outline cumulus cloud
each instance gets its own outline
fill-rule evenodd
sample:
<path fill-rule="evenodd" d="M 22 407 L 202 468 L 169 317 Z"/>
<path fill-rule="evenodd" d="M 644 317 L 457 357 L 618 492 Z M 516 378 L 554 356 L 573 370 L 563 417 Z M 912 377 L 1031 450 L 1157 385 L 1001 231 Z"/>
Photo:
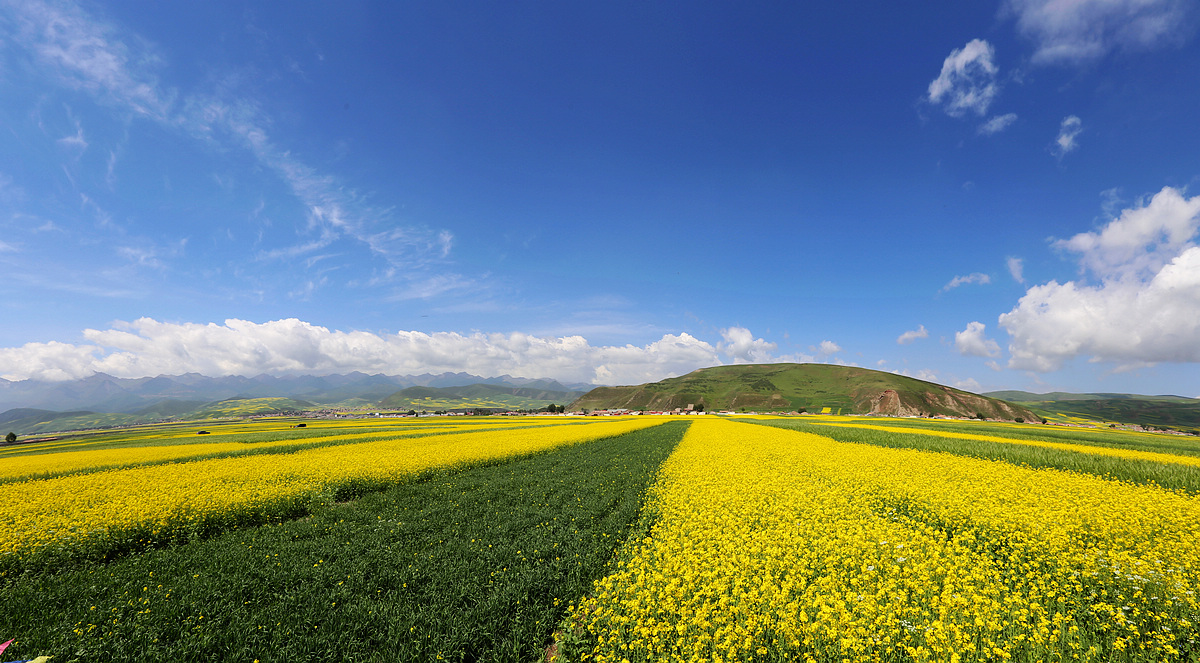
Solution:
<path fill-rule="evenodd" d="M 1148 277 L 1157 273 L 1169 262 L 1194 245 L 1200 225 L 1200 197 L 1185 198 L 1180 191 L 1170 187 L 1165 187 L 1147 201 L 1139 201 L 1139 207 L 1126 209 L 1099 231 L 1080 233 L 1068 239 L 1055 242 L 1055 247 L 1079 254 L 1081 266 L 1101 278 Z"/>
<path fill-rule="evenodd" d="M 948 115 L 959 117 L 969 111 L 983 117 L 1000 90 L 995 81 L 998 69 L 994 63 L 994 48 L 986 40 L 974 39 L 961 48 L 953 50 L 944 61 L 940 75 L 929 84 L 927 98 L 932 104 L 941 106 Z"/>
<path fill-rule="evenodd" d="M 941 289 L 941 292 L 946 292 L 963 285 L 974 284 L 989 284 L 991 280 L 990 275 L 983 273 L 973 273 L 965 276 L 956 276 Z"/>
<path fill-rule="evenodd" d="M 929 334 L 926 328 L 921 324 L 918 329 L 904 332 L 897 339 L 897 343 L 903 345 L 910 344 L 919 339 L 927 338 Z"/>
<path fill-rule="evenodd" d="M 18 348 L 0 348 L 0 377 L 11 380 L 30 378 L 51 381 L 66 380 L 85 377 L 95 371 L 87 368 L 95 359 L 101 348 L 89 345 L 75 345 L 58 342 L 28 343 Z"/>
<path fill-rule="evenodd" d="M 683 374 L 699 368 L 729 363 L 796 361 L 796 357 L 774 355 L 776 346 L 737 326 L 721 331 L 722 341 L 715 346 L 688 334 L 668 334 L 648 345 L 592 346 L 583 336 L 540 337 L 522 333 L 474 333 L 401 331 L 395 334 L 332 330 L 292 318 L 259 323 L 230 318 L 222 324 L 174 323 L 143 318 L 102 330 L 84 330 L 85 344 L 35 343 L 0 350 L 0 377 L 7 379 L 67 380 L 102 372 L 119 377 L 138 377 L 195 372 L 207 375 L 326 374 L 356 371 L 391 374 L 466 372 L 487 377 L 504 374 L 606 384 L 637 384 Z"/>
<path fill-rule="evenodd" d="M 978 132 L 982 135 L 993 135 L 1004 130 L 1014 123 L 1017 119 L 1015 112 L 1002 115 L 993 117 L 979 127 Z"/>
<path fill-rule="evenodd" d="M 768 362 L 777 345 L 766 341 L 760 338 L 756 339 L 750 330 L 740 327 L 733 327 L 719 331 L 723 339 L 718 345 L 718 350 L 732 359 L 736 363 L 759 363 Z"/>
<path fill-rule="evenodd" d="M 982 390 L 982 386 L 978 381 L 973 378 L 968 378 L 956 381 L 951 386 L 958 389 L 974 393 L 977 393 Z"/>
<path fill-rule="evenodd" d="M 1079 280 L 1062 283 L 1055 281 L 1029 288 L 1013 310 L 1000 316 L 999 323 L 1011 336 L 1009 368 L 1039 371 L 1056 371 L 1064 362 L 1078 356 L 1088 356 L 1092 361 L 1117 363 L 1119 367 L 1165 362 L 1200 362 L 1200 248 L 1196 244 L 1200 223 L 1200 196 L 1185 198 L 1181 192 L 1167 186 L 1148 201 L 1126 210 L 1098 231 L 1083 233 L 1056 243 L 1058 248 L 1077 254 L 1083 274 Z"/>
<path fill-rule="evenodd" d="M 1060 125 L 1060 131 L 1051 148 L 1052 152 L 1060 158 L 1078 147 L 1077 138 L 1082 131 L 1082 124 L 1079 117 L 1072 115 L 1063 119 Z"/>
<path fill-rule="evenodd" d="M 1023 272 L 1024 266 L 1023 259 L 1016 257 L 1008 257 L 1006 260 L 1007 267 L 1012 278 L 1017 282 L 1023 284 L 1025 283 Z"/>
<path fill-rule="evenodd" d="M 1018 31 L 1035 44 L 1033 62 L 1071 64 L 1097 59 L 1115 49 L 1132 50 L 1150 49 L 1182 41 L 1190 33 L 1189 0 L 1007 0 L 1006 9 L 1016 17 Z"/>
<path fill-rule="evenodd" d="M 928 369 L 921 369 L 914 373 L 906 369 L 902 370 L 893 370 L 891 373 L 904 376 L 935 383 L 939 382 L 939 379 L 935 371 Z"/>
<path fill-rule="evenodd" d="M 821 355 L 827 357 L 842 351 L 842 348 L 835 342 L 828 340 L 823 340 L 819 345 L 813 348 L 813 349 Z"/>
<path fill-rule="evenodd" d="M 998 356 L 1000 352 L 999 344 L 994 340 L 986 337 L 986 326 L 982 323 L 975 321 L 968 324 L 966 329 L 955 334 L 955 346 L 959 353 L 967 356 L 994 357 Z"/>

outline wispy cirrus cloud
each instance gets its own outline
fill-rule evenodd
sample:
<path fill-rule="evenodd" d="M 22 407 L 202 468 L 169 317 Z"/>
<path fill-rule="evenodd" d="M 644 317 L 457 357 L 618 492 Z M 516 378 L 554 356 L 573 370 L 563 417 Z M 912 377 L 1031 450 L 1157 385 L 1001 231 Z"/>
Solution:
<path fill-rule="evenodd" d="M 27 50 L 48 78 L 67 88 L 89 93 L 97 102 L 130 116 L 151 120 L 158 125 L 216 145 L 220 150 L 245 149 L 261 167 L 282 181 L 306 212 L 295 224 L 296 238 L 291 245 L 260 250 L 260 259 L 293 258 L 323 249 L 339 239 L 355 242 L 405 276 L 430 268 L 449 256 L 454 238 L 450 231 L 396 222 L 390 208 L 373 206 L 334 177 L 311 166 L 271 136 L 272 121 L 249 94 L 238 94 L 236 84 L 225 84 L 210 92 L 176 90 L 161 85 L 158 74 L 167 63 L 154 45 L 118 25 L 111 24 L 74 3 L 19 0 L 9 3 L 15 29 L 11 42 Z M 88 145 L 81 126 L 76 123 L 77 132 L 58 141 L 65 147 L 81 151 Z M 116 150 L 109 150 L 107 181 L 111 189 L 115 182 Z"/>
<path fill-rule="evenodd" d="M 1196 5 L 1188 0 L 1006 0 L 1005 12 L 1016 17 L 1018 31 L 1034 44 L 1033 62 L 1044 64 L 1075 64 L 1100 58 L 1115 50 L 1146 50 L 1179 44 L 1191 35 L 1195 28 Z"/>
<path fill-rule="evenodd" d="M 977 284 L 983 285 L 991 283 L 991 278 L 988 274 L 978 272 L 967 275 L 956 276 L 939 291 L 944 293 L 964 285 Z"/>
<path fill-rule="evenodd" d="M 101 101 L 152 119 L 167 121 L 175 94 L 161 88 L 153 72 L 161 59 L 150 45 L 87 13 L 79 6 L 69 2 L 54 3 L 27 0 L 9 3 L 16 29 L 13 40 L 26 46 L 44 66 L 46 71 L 70 88 L 90 92 Z M 133 49 L 127 44 L 135 41 Z"/>

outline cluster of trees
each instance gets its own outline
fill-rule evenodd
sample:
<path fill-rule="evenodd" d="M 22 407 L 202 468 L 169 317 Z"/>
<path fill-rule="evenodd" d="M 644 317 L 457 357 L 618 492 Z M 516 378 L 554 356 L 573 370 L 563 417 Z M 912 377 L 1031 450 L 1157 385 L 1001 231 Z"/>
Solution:
<path fill-rule="evenodd" d="M 14 444 L 17 440 L 17 436 L 14 432 L 10 432 L 5 436 L 4 441 L 6 445 L 10 444 Z"/>

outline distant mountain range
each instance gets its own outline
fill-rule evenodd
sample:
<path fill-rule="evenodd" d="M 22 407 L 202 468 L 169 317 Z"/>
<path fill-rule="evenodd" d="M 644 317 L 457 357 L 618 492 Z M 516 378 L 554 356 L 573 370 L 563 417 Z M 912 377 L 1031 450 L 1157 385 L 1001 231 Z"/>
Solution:
<path fill-rule="evenodd" d="M 488 378 L 465 373 L 407 376 L 355 373 L 343 375 L 280 377 L 262 375 L 254 378 L 235 376 L 213 378 L 193 373 L 184 375 L 126 379 L 100 374 L 78 380 L 58 382 L 0 380 L 0 434 L 11 430 L 21 435 L 152 422 L 168 418 L 194 419 L 316 409 L 324 407 L 352 407 L 433 410 L 476 408 L 501 409 L 538 409 L 551 403 L 566 404 L 592 385 L 564 384 L 548 379 L 539 380 L 504 376 Z M 420 400 L 406 400 L 405 389 L 427 389 Z"/>
<path fill-rule="evenodd" d="M 723 366 L 701 369 L 680 377 L 642 385 L 595 388 L 570 405 L 570 409 L 670 410 L 702 405 L 706 410 L 758 411 L 763 412 L 795 411 L 908 416 L 927 416 L 938 415 L 1013 420 L 1040 421 L 1039 417 L 1023 406 L 904 376 L 868 369 L 821 364 L 792 364 L 781 363 Z"/>
<path fill-rule="evenodd" d="M 508 376 L 484 377 L 463 373 L 426 374 L 413 376 L 392 376 L 355 372 L 343 375 L 279 377 L 265 375 L 249 378 L 240 376 L 208 377 L 194 373 L 148 378 L 119 378 L 100 373 L 78 380 L 55 382 L 29 380 L 19 381 L 0 380 L 0 412 L 15 408 L 33 408 L 59 411 L 84 410 L 107 413 L 139 413 L 164 401 L 196 401 L 207 403 L 234 398 L 293 398 L 322 404 L 363 405 L 377 404 L 398 390 L 415 386 L 443 388 L 482 384 L 560 392 L 585 391 L 593 386 L 586 384 L 563 384 L 553 380 L 519 378 Z"/>
<path fill-rule="evenodd" d="M 376 407 L 395 410 L 538 409 L 552 403 L 576 409 L 628 408 L 635 410 L 668 410 L 701 404 L 707 410 L 806 411 L 927 416 L 941 414 L 957 416 L 1054 421 L 1078 419 L 1200 431 L 1200 399 L 1169 395 L 1145 396 L 1136 394 L 997 391 L 979 395 L 907 377 L 867 369 L 819 364 L 761 364 L 711 367 L 677 378 L 637 386 L 608 387 L 506 376 L 488 377 L 457 373 L 392 376 L 357 372 L 343 375 L 279 377 L 211 377 L 195 374 L 130 379 L 101 374 L 78 380 L 58 382 L 0 380 L 0 434 L 10 430 L 22 435 L 157 421 L 167 418 L 200 418 L 336 407 Z"/>

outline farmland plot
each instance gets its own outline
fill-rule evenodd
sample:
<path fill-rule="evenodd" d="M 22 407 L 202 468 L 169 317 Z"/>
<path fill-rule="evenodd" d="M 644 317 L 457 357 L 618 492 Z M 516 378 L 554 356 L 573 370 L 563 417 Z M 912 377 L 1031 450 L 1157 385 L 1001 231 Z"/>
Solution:
<path fill-rule="evenodd" d="M 836 442 L 828 437 L 752 424 L 708 419 L 694 423 L 652 489 L 650 509 L 656 509 L 648 535 L 627 544 L 619 567 L 571 610 L 563 645 L 566 661 L 783 661 L 1196 660 L 1199 655 L 1200 500 L 1187 493 L 1081 474 L 925 451 Z"/>
<path fill-rule="evenodd" d="M 0 636 L 18 638 L 6 656 L 54 655 L 56 660 L 117 661 L 396 661 L 403 660 L 536 661 L 569 602 L 586 591 L 600 575 L 638 517 L 644 491 L 688 424 L 647 420 L 566 426 L 576 432 L 525 431 L 534 441 L 550 435 L 521 455 L 500 452 L 517 444 L 493 431 L 472 432 L 498 450 L 469 462 L 450 454 L 459 463 L 393 479 L 390 487 L 341 503 L 329 492 L 307 503 L 307 518 L 219 533 L 177 545 L 127 553 L 103 565 L 72 557 L 56 568 L 32 567 L 10 573 L 0 586 Z M 474 438 L 442 434 L 433 445 L 455 444 L 465 454 Z M 344 453 L 379 442 L 320 450 Z"/>

